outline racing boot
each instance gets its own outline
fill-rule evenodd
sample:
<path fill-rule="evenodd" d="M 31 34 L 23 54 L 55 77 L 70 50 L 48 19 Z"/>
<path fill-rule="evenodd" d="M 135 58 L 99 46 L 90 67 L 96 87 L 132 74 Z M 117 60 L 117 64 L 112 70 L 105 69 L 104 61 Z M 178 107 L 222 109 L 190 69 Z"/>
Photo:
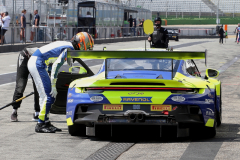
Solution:
<path fill-rule="evenodd" d="M 50 121 L 49 122 L 45 122 L 45 125 L 50 129 L 55 132 L 61 132 L 62 130 L 52 125 Z"/>
<path fill-rule="evenodd" d="M 11 121 L 13 122 L 17 122 L 18 121 L 17 117 L 18 115 L 16 111 L 14 111 L 11 116 Z"/>
<path fill-rule="evenodd" d="M 37 114 L 36 116 L 34 112 L 33 114 L 33 118 L 32 121 L 38 122 L 38 118 L 39 119 Z"/>
<path fill-rule="evenodd" d="M 37 124 L 35 128 L 35 132 L 40 133 L 55 133 L 55 131 L 54 131 L 48 127 L 48 126 L 43 123 L 37 123 Z"/>

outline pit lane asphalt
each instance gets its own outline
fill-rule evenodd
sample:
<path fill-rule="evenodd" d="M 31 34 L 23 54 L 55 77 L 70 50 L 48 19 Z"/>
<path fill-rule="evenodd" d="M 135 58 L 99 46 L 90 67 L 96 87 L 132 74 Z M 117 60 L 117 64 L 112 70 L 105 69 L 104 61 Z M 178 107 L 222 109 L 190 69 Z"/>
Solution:
<path fill-rule="evenodd" d="M 34 132 L 35 122 L 31 122 L 33 110 L 33 97 L 24 100 L 18 113 L 20 122 L 14 123 L 9 121 L 12 109 L 9 107 L 0 112 L 0 159 L 117 159 L 123 160 L 128 159 L 202 159 L 239 159 L 240 155 L 239 151 L 240 147 L 240 136 L 239 127 L 240 121 L 239 114 L 240 108 L 238 107 L 240 94 L 239 94 L 240 72 L 239 68 L 240 62 L 234 58 L 239 56 L 239 45 L 235 44 L 233 39 L 228 39 L 226 44 L 220 46 L 217 39 L 190 40 L 184 39 L 179 42 L 170 41 L 170 45 L 180 50 L 195 51 L 203 51 L 208 48 L 208 67 L 218 69 L 223 66 L 227 66 L 218 79 L 222 80 L 223 107 L 223 125 L 217 128 L 217 134 L 215 138 L 211 139 L 193 140 L 189 139 L 169 141 L 148 141 L 140 139 L 134 142 L 128 141 L 118 142 L 87 137 L 72 137 L 68 134 L 66 125 L 65 116 L 52 114 L 50 118 L 53 124 L 63 129 L 63 132 L 52 134 L 38 134 Z M 13 66 L 17 60 L 18 53 L 6 53 L 0 55 L 0 74 L 6 73 L 2 69 L 7 68 L 7 72 L 15 72 L 17 66 Z M 0 86 L 0 107 L 11 102 L 15 84 L 13 83 L 8 85 Z M 145 45 L 143 40 L 138 42 L 122 43 L 100 45 L 96 45 L 96 49 L 102 49 L 102 46 L 107 46 L 108 50 L 127 48 L 138 48 Z M 195 62 L 203 76 L 206 68 L 204 65 L 204 60 L 199 60 Z M 32 84 L 28 83 L 25 93 L 32 92 Z M 101 65 L 93 65 L 92 69 L 96 72 Z M 186 47 L 188 43 L 193 45 Z"/>

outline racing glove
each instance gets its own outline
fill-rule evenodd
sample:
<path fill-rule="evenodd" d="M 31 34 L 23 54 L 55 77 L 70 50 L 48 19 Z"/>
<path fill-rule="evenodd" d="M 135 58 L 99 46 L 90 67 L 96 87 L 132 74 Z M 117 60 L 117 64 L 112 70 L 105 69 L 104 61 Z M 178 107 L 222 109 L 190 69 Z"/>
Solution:
<path fill-rule="evenodd" d="M 55 98 L 56 98 L 57 94 L 56 85 L 57 78 L 56 78 L 52 80 L 51 85 L 51 90 L 50 95 Z"/>

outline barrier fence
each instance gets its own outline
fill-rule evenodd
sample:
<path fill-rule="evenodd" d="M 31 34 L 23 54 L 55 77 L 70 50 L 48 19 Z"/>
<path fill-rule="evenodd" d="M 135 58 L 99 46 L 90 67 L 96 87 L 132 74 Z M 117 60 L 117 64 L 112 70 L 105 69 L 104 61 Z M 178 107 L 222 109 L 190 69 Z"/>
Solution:
<path fill-rule="evenodd" d="M 90 33 L 94 38 L 95 39 L 106 39 L 123 38 L 134 37 L 147 36 L 144 32 L 143 28 L 141 27 L 86 27 L 51 27 L 41 26 L 37 28 L 27 27 L 26 26 L 24 33 L 23 43 L 28 43 L 32 30 L 35 34 L 34 39 L 33 38 L 33 43 L 40 42 L 46 43 L 58 40 L 71 40 L 72 37 L 76 34 L 81 31 L 84 31 Z M 211 36 L 216 35 L 216 29 L 214 28 L 202 29 L 204 28 L 187 28 L 169 29 L 168 27 L 168 30 L 173 30 L 178 33 L 180 37 L 183 36 Z M 17 43 L 19 44 L 20 42 L 20 36 L 21 28 L 19 27 L 9 27 L 4 37 L 4 41 L 2 41 L 1 45 L 8 44 L 9 44 L 13 45 Z M 4 30 L 1 30 L 1 35 L 3 31 Z"/>
<path fill-rule="evenodd" d="M 142 36 L 146 36 L 144 33 L 143 28 L 139 27 L 132 28 L 128 27 L 51 27 L 42 26 L 35 28 L 30 27 L 26 27 L 24 30 L 24 34 L 23 43 L 28 43 L 29 39 L 30 41 L 31 32 L 35 32 L 33 41 L 34 43 L 38 42 L 42 42 L 45 43 L 54 41 L 59 40 L 71 40 L 72 37 L 79 32 L 83 31 L 86 32 L 90 33 L 94 38 L 95 39 L 99 39 L 120 38 L 135 37 Z M 4 40 L 1 44 L 1 45 L 5 44 L 9 44 L 13 45 L 16 43 L 20 43 L 20 36 L 21 28 L 19 27 L 9 27 L 6 33 L 5 32 Z M 3 31 L 1 29 L 1 35 Z"/>

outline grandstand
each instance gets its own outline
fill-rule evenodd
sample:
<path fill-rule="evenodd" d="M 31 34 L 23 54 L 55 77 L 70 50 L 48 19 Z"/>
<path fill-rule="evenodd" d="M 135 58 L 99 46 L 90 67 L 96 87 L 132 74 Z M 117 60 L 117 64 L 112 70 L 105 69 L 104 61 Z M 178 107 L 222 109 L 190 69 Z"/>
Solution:
<path fill-rule="evenodd" d="M 184 18 L 216 18 L 216 15 L 218 12 L 221 19 L 226 18 L 236 18 L 240 17 L 240 0 L 95 0 L 98 1 L 108 3 L 117 4 L 148 9 L 149 9 L 153 12 L 152 14 L 154 18 L 158 13 L 161 17 L 169 19 Z M 65 9 L 66 13 L 63 12 L 63 8 L 61 5 L 57 5 L 58 0 L 0 0 L 0 12 L 8 11 L 12 19 L 13 24 L 15 24 L 20 20 L 21 10 L 26 8 L 27 12 L 27 23 L 31 22 L 30 21 L 30 13 L 33 13 L 33 9 L 38 9 L 41 17 L 41 23 L 44 24 L 49 23 L 48 17 L 52 17 L 55 12 L 57 17 L 61 17 L 65 16 L 69 24 L 74 24 L 77 20 L 77 3 L 83 1 L 94 1 L 92 0 L 69 0 L 68 10 Z M 63 22 L 59 19 L 59 23 Z M 236 23 L 235 22 L 230 23 Z"/>
<path fill-rule="evenodd" d="M 182 12 L 187 13 L 185 12 L 197 13 L 201 12 L 202 13 L 217 13 L 217 9 L 220 15 L 229 14 L 240 13 L 240 5 L 239 0 L 151 0 L 153 1 L 147 0 L 137 0 L 137 6 L 150 9 L 150 7 L 153 12 L 178 12 Z M 131 5 L 135 5 L 135 0 L 131 0 Z M 218 1 L 219 3 L 219 11 L 218 8 Z"/>

